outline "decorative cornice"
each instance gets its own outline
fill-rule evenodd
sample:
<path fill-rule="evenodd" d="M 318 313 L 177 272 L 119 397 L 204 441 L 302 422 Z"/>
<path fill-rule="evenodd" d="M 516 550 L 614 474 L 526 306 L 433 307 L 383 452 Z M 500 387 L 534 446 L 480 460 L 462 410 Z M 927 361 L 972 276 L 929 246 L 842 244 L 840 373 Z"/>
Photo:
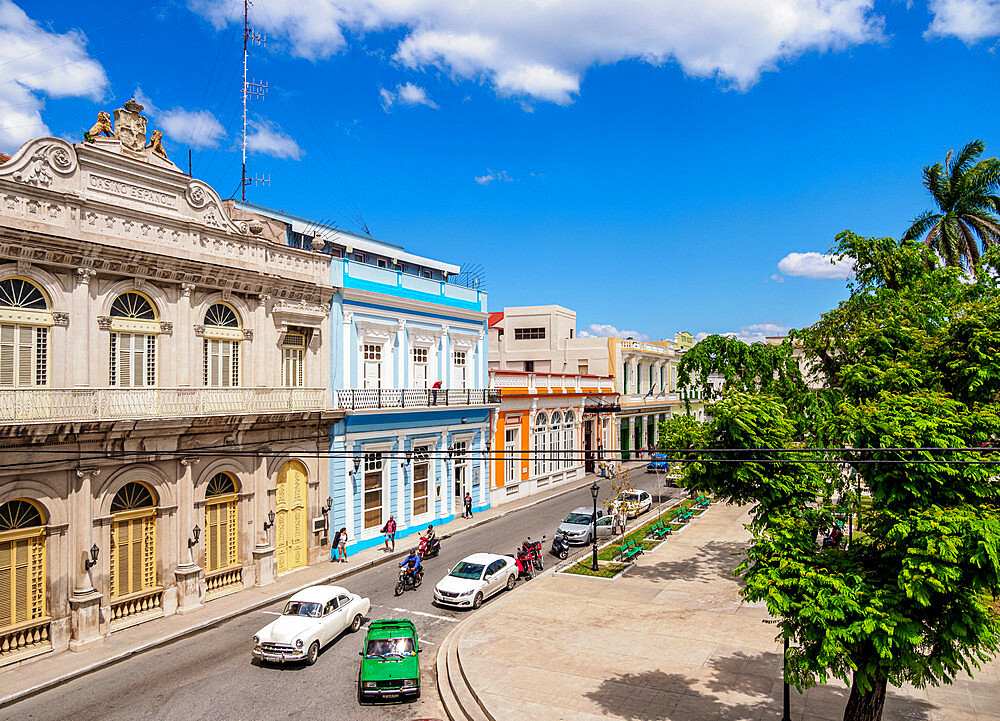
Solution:
<path fill-rule="evenodd" d="M 87 475 L 92 475 L 90 476 L 96 477 L 100 475 L 101 469 L 97 467 L 79 467 L 75 469 L 75 471 L 77 476 L 81 478 Z"/>

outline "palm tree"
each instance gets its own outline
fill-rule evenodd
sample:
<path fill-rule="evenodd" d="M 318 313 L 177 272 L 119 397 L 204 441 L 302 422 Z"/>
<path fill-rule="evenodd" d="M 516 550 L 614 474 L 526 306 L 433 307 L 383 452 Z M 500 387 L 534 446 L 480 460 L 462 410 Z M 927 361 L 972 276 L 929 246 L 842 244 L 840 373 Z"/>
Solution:
<path fill-rule="evenodd" d="M 926 234 L 923 242 L 938 254 L 948 266 L 966 267 L 978 261 L 980 253 L 976 238 L 982 245 L 983 251 L 1000 244 L 1000 198 L 997 193 L 1000 182 L 1000 160 L 992 158 L 975 162 L 986 148 L 983 140 L 975 140 L 965 145 L 951 165 L 952 150 L 947 153 L 944 165 L 939 163 L 923 168 L 924 182 L 940 212 L 929 210 L 917 215 L 904 235 L 903 239 L 916 239 Z"/>

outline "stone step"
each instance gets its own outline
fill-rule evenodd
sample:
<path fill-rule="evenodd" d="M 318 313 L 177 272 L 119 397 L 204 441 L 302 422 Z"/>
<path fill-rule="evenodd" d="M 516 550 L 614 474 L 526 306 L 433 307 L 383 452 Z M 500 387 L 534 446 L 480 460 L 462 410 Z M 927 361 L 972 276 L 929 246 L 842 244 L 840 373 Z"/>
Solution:
<path fill-rule="evenodd" d="M 460 625 L 451 635 L 452 636 L 447 653 L 447 668 L 451 687 L 465 716 L 468 721 L 492 721 L 476 698 L 461 667 L 458 649 L 464 630 L 464 625 Z"/>

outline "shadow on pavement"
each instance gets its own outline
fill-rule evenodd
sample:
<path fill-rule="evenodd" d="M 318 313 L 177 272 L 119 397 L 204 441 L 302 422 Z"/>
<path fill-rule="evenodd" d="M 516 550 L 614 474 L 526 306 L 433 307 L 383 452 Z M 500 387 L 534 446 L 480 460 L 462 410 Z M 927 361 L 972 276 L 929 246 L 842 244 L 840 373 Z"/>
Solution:
<path fill-rule="evenodd" d="M 628 571 L 627 577 L 663 580 L 675 579 L 707 583 L 720 578 L 729 580 L 742 587 L 743 580 L 733 575 L 733 571 L 743 560 L 746 547 L 746 543 L 731 541 L 713 541 L 707 543 L 695 554 L 686 558 L 673 560 L 663 560 L 651 565 L 636 565 Z M 669 544 L 673 538 L 669 537 L 665 540 Z"/>
<path fill-rule="evenodd" d="M 737 652 L 731 655 L 713 658 L 705 665 L 709 672 L 697 680 L 681 674 L 658 671 L 620 675 L 603 681 L 598 689 L 585 695 L 612 716 L 635 721 L 680 721 L 779 718 L 782 710 L 782 686 L 779 670 L 781 654 L 761 652 L 751 653 Z M 850 689 L 820 685 L 809 690 L 805 699 L 792 686 L 791 693 L 792 716 L 810 721 L 843 719 Z M 883 721 L 929 721 L 934 706 L 922 700 L 901 694 L 890 687 L 887 691 Z"/>

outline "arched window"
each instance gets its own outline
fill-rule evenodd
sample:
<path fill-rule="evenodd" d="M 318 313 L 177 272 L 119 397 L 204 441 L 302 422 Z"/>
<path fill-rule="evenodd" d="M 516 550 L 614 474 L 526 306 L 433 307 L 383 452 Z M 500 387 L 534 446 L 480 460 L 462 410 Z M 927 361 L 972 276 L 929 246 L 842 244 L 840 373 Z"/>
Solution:
<path fill-rule="evenodd" d="M 237 486 L 233 477 L 226 473 L 219 473 L 210 478 L 206 491 L 205 532 L 205 568 L 206 574 L 239 565 L 239 552 L 238 499 Z"/>
<path fill-rule="evenodd" d="M 136 593 L 156 587 L 156 502 L 153 492 L 147 485 L 139 482 L 128 482 L 117 492 L 111 503 L 112 522 L 111 527 L 110 581 L 112 599 Z"/>
<path fill-rule="evenodd" d="M 41 509 L 31 501 L 18 499 L 0 505 L 0 629 L 46 616 L 45 519 Z"/>
<path fill-rule="evenodd" d="M 39 288 L 28 280 L 14 277 L 0 281 L 0 309 L 6 310 L 4 322 L 0 322 L 0 387 L 27 387 L 47 385 L 48 379 L 47 349 L 48 345 L 48 327 L 52 325 L 52 318 L 45 296 Z"/>
<path fill-rule="evenodd" d="M 546 471 L 546 460 L 545 456 L 546 452 L 548 433 L 548 419 L 545 413 L 539 413 L 536 417 L 533 437 L 534 455 L 533 470 L 535 476 L 543 475 Z"/>
<path fill-rule="evenodd" d="M 112 321 L 110 339 L 109 385 L 123 387 L 156 386 L 156 364 L 157 336 L 159 329 L 155 308 L 147 297 L 137 292 L 129 291 L 118 296 L 113 303 L 110 312 Z"/>
<path fill-rule="evenodd" d="M 563 467 L 570 467 L 580 462 L 574 456 L 576 431 L 575 426 L 575 414 L 571 411 L 567 411 L 564 418 L 563 433 L 563 447 L 564 451 L 563 462 Z"/>
<path fill-rule="evenodd" d="M 239 385 L 240 373 L 240 342 L 243 337 L 238 316 L 231 307 L 223 303 L 216 303 L 211 305 L 205 313 L 204 322 L 203 369 L 204 385 L 212 387 L 234 387 Z"/>
<path fill-rule="evenodd" d="M 562 437 L 562 415 L 558 410 L 552 414 L 550 429 L 550 458 L 547 469 L 551 472 L 558 470 L 562 465 L 563 452 Z"/>

